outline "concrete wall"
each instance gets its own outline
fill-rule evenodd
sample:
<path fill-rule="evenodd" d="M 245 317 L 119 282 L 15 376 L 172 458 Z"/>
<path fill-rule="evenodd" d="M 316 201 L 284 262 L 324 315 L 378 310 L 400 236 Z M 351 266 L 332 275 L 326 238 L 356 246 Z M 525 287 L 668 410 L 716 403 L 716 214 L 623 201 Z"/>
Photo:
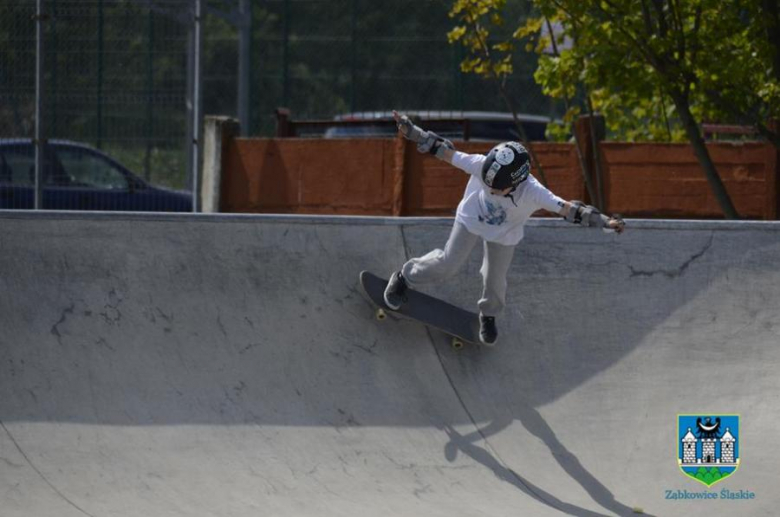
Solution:
<path fill-rule="evenodd" d="M 321 139 L 252 139 L 233 139 L 225 145 L 222 160 L 222 212 L 429 216 L 451 216 L 460 199 L 468 177 L 454 168 L 431 157 L 417 153 L 412 144 L 398 139 L 327 140 Z M 598 145 L 602 162 L 605 209 L 628 217 L 721 218 L 722 214 L 691 148 L 685 144 L 647 144 L 603 142 Z M 709 145 L 711 154 L 738 211 L 743 218 L 772 220 L 778 218 L 778 152 L 768 143 L 714 143 Z M 536 143 L 533 147 L 550 188 L 561 197 L 592 202 L 587 194 L 576 150 L 572 144 Z M 456 142 L 457 148 L 469 152 L 486 152 L 493 143 Z"/>
<path fill-rule="evenodd" d="M 625 235 L 609 235 L 556 220 L 534 219 L 514 256 L 498 346 L 451 350 L 448 337 L 411 321 L 377 320 L 357 281 L 363 268 L 386 276 L 404 261 L 446 243 L 452 219 L 1 211 L 0 217 L 0 464 L 0 517 L 335 517 L 638 516 L 778 516 L 780 496 L 776 487 L 780 448 L 773 447 L 780 411 L 780 268 L 780 222 L 632 221 Z M 666 500 L 665 491 L 701 492 L 706 488 L 681 473 L 676 458 L 677 414 L 740 414 L 739 471 L 708 491 L 751 491 L 755 500 Z M 452 281 L 425 290 L 465 308 L 474 309 L 481 292 L 482 249 L 477 247 Z"/>

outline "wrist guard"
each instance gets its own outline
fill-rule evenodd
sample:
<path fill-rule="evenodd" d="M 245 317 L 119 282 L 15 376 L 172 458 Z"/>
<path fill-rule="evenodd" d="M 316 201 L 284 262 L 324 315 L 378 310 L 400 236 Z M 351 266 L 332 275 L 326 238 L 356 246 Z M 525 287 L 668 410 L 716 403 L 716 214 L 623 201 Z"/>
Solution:
<path fill-rule="evenodd" d="M 430 135 L 424 130 L 412 123 L 408 116 L 403 115 L 397 125 L 398 129 L 402 134 L 407 139 L 418 144 L 418 146 L 426 141 Z"/>
<path fill-rule="evenodd" d="M 418 143 L 417 150 L 422 153 L 428 153 L 436 156 L 437 158 L 442 159 L 444 150 L 449 149 L 454 151 L 454 146 L 451 141 L 442 137 L 431 131 L 426 132 L 427 138 L 422 142 Z"/>
<path fill-rule="evenodd" d="M 412 123 L 407 115 L 403 115 L 397 125 L 399 130 L 405 138 L 417 144 L 417 150 L 422 153 L 427 153 L 432 154 L 441 159 L 445 149 L 454 149 L 453 143 L 449 140 L 443 138 L 431 131 L 426 131 Z"/>
<path fill-rule="evenodd" d="M 606 228 L 609 221 L 609 218 L 601 213 L 594 207 L 575 200 L 570 202 L 571 206 L 564 218 L 568 222 L 586 227 Z"/>

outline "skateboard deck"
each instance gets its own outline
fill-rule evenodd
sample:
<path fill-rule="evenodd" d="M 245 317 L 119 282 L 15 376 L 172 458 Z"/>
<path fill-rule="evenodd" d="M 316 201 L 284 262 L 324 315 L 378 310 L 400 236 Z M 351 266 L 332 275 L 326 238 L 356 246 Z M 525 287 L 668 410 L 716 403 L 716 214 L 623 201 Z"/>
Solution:
<path fill-rule="evenodd" d="M 360 283 L 367 297 L 377 307 L 376 316 L 378 320 L 384 320 L 388 314 L 417 321 L 429 327 L 443 332 L 452 338 L 452 346 L 456 349 L 462 348 L 465 343 L 480 345 L 479 336 L 479 318 L 477 314 L 458 307 L 429 295 L 407 288 L 406 295 L 407 300 L 398 311 L 392 310 L 385 304 L 384 293 L 388 280 L 379 277 L 367 271 L 361 271 L 360 276 Z"/>

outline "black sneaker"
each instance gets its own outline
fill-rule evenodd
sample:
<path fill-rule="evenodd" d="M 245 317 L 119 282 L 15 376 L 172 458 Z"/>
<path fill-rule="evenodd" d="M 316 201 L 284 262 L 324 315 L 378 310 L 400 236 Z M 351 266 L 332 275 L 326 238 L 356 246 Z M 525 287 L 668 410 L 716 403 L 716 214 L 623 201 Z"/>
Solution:
<path fill-rule="evenodd" d="M 407 300 L 405 294 L 407 288 L 407 284 L 400 271 L 398 271 L 391 276 L 384 292 L 384 301 L 389 308 L 393 310 L 398 310 L 401 306 Z"/>
<path fill-rule="evenodd" d="M 494 345 L 497 339 L 497 331 L 495 321 L 495 317 L 492 317 L 480 315 L 480 335 L 479 333 L 480 340 L 483 345 L 492 346 Z"/>

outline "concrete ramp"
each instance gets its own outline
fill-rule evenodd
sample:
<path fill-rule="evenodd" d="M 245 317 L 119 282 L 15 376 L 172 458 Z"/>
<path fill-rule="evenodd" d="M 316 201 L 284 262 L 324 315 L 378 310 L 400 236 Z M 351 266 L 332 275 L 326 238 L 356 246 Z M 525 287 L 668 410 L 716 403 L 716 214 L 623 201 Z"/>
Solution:
<path fill-rule="evenodd" d="M 0 513 L 3 517 L 206 516 L 379 516 L 714 515 L 774 516 L 778 514 L 780 375 L 780 223 L 630 221 L 630 231 L 620 237 L 577 228 L 558 221 L 533 221 L 513 260 L 508 311 L 500 321 L 500 346 L 452 351 L 447 338 L 408 321 L 376 321 L 356 282 L 362 268 L 388 275 L 407 258 L 445 244 L 451 220 L 414 219 L 28 213 L 0 213 Z M 740 468 L 729 478 L 709 488 L 682 474 L 677 464 L 677 414 L 740 414 Z M 429 291 L 471 309 L 479 295 L 481 250 L 477 250 L 459 277 Z"/>

